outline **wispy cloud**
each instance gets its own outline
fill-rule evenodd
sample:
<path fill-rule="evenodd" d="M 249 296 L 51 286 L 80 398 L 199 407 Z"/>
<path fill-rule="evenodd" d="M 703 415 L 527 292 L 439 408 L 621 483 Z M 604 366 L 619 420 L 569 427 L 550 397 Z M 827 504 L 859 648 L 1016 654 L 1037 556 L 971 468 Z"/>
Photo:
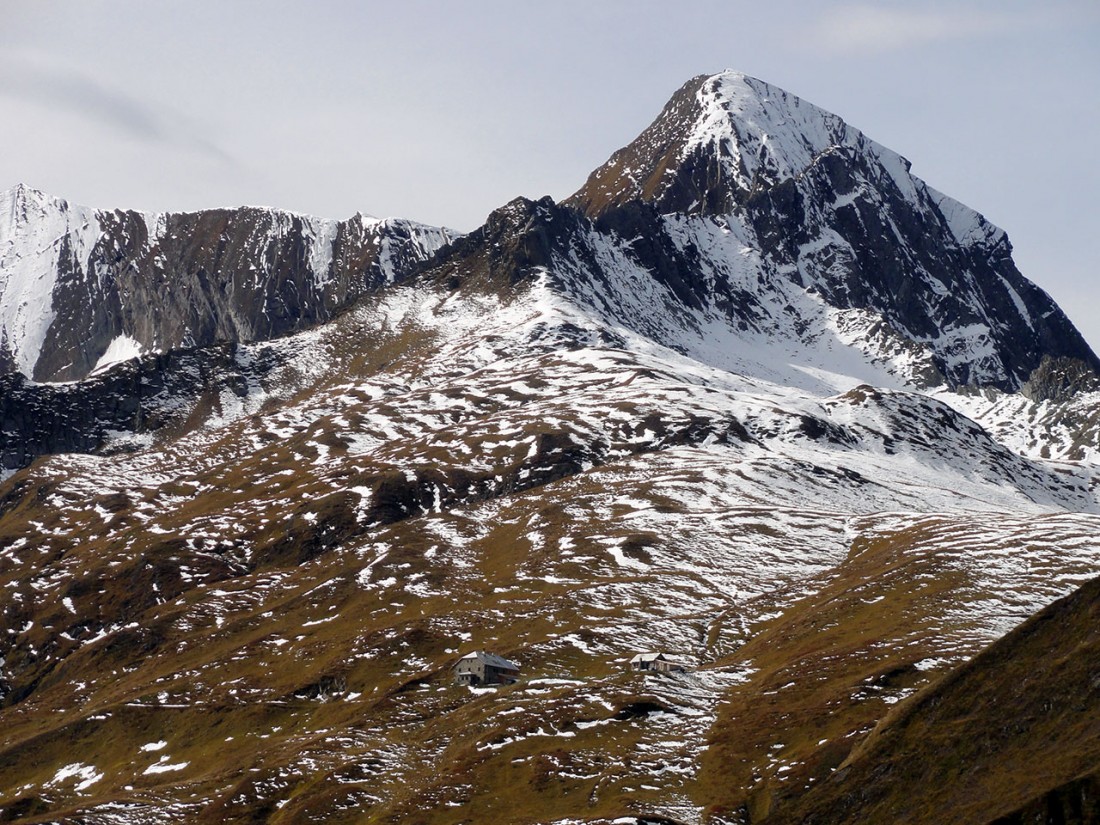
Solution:
<path fill-rule="evenodd" d="M 902 49 L 936 42 L 1019 33 L 1035 27 L 1056 24 L 1064 16 L 1055 9 L 1040 9 L 1035 11 L 983 10 L 960 8 L 921 8 L 893 6 L 882 4 L 847 4 L 830 8 L 814 21 L 805 33 L 805 40 L 818 48 L 837 53 L 870 53 Z"/>
<path fill-rule="evenodd" d="M 33 52 L 10 51 L 0 55 L 0 95 L 27 100 L 37 105 L 83 118 L 101 124 L 138 140 L 169 145 L 198 152 L 216 160 L 227 163 L 235 162 L 232 157 L 200 132 L 188 119 L 163 107 L 140 100 L 81 71 Z"/>

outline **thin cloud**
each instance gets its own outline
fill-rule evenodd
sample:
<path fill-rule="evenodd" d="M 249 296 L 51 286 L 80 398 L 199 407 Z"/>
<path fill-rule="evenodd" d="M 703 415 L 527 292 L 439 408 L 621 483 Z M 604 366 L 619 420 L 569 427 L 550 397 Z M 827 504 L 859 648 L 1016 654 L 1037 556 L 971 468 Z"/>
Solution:
<path fill-rule="evenodd" d="M 135 139 L 193 150 L 224 163 L 236 163 L 233 158 L 213 142 L 203 136 L 184 118 L 171 112 L 160 110 L 121 91 L 107 86 L 90 76 L 72 68 L 26 53 L 12 55 L 0 55 L 0 95 L 25 100 L 40 106 L 80 117 L 111 128 Z"/>
<path fill-rule="evenodd" d="M 804 35 L 806 41 L 828 51 L 838 53 L 874 53 L 908 48 L 936 42 L 1011 34 L 1054 23 L 1059 15 L 1045 12 L 982 11 L 963 9 L 905 8 L 863 4 L 836 6 L 821 15 Z"/>

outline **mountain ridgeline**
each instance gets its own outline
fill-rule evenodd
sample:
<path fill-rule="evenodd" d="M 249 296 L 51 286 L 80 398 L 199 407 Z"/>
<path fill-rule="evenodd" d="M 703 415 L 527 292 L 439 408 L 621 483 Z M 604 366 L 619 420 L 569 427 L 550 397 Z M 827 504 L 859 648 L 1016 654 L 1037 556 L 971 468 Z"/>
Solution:
<path fill-rule="evenodd" d="M 426 259 L 456 233 L 400 219 L 379 220 L 358 215 L 345 221 L 332 221 L 275 210 L 250 207 L 164 214 L 86 209 L 20 185 L 0 197 L 0 370 L 46 382 L 82 380 L 99 367 L 143 353 L 276 338 L 323 323 L 365 294 L 398 279 L 413 265 Z"/>
<path fill-rule="evenodd" d="M 817 333 L 812 318 L 784 305 L 776 316 L 768 299 L 793 285 L 836 309 L 868 312 L 880 322 L 876 333 L 924 354 L 922 382 L 1018 391 L 1046 358 L 1079 362 L 1083 377 L 1100 373 L 1100 361 L 1052 299 L 1017 271 L 1006 234 L 979 215 L 912 176 L 909 161 L 871 140 L 836 116 L 766 83 L 734 72 L 693 78 L 675 94 L 657 119 L 630 145 L 618 151 L 560 206 L 541 200 L 537 209 L 510 204 L 459 245 L 442 267 L 453 270 L 480 242 L 511 279 L 536 263 L 552 271 L 581 267 L 589 280 L 607 280 L 608 259 L 576 261 L 598 245 L 668 286 L 681 304 L 722 312 L 741 326 L 766 333 L 793 326 L 803 336 Z M 457 234 L 404 220 L 351 219 L 337 222 L 256 207 L 163 215 L 82 209 L 19 185 L 0 199 L 0 369 L 40 381 L 74 381 L 122 356 L 233 342 L 263 341 L 315 326 L 377 288 L 400 281 Z M 708 243 L 716 227 L 739 242 L 733 257 L 729 247 Z M 501 240 L 519 256 L 509 261 L 499 253 Z M 871 340 L 864 343 L 872 357 L 884 355 Z"/>

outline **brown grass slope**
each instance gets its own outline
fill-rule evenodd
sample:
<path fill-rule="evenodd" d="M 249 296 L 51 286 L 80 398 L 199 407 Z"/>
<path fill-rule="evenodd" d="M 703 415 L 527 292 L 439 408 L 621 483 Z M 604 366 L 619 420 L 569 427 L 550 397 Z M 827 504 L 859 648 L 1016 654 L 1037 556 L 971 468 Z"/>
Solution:
<path fill-rule="evenodd" d="M 928 686 L 884 718 L 868 738 L 830 778 L 797 799 L 777 808 L 765 823 L 917 822 L 922 823 L 1088 823 L 1100 821 L 1100 592 L 1100 579 L 1094 579 L 1067 597 L 1057 601 L 937 683 Z"/>

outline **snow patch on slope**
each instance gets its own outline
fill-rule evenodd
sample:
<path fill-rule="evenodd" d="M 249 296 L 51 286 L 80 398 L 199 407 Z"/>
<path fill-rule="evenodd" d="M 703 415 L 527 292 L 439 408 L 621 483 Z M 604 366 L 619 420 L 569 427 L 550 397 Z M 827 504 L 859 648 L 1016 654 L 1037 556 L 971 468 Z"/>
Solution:
<path fill-rule="evenodd" d="M 971 246 L 979 244 L 992 247 L 1004 241 L 1007 237 L 1004 231 L 990 223 L 980 214 L 956 200 L 925 184 L 924 188 L 942 214 L 945 221 L 952 234 L 961 246 Z"/>
<path fill-rule="evenodd" d="M 323 289 L 330 279 L 335 245 L 339 224 L 335 221 L 316 219 L 312 219 L 304 223 L 304 233 L 308 239 L 310 267 L 318 289 Z"/>
<path fill-rule="evenodd" d="M 122 334 L 113 339 L 104 353 L 98 360 L 90 375 L 94 375 L 115 364 L 141 356 L 145 350 L 140 342 L 126 334 Z"/>

